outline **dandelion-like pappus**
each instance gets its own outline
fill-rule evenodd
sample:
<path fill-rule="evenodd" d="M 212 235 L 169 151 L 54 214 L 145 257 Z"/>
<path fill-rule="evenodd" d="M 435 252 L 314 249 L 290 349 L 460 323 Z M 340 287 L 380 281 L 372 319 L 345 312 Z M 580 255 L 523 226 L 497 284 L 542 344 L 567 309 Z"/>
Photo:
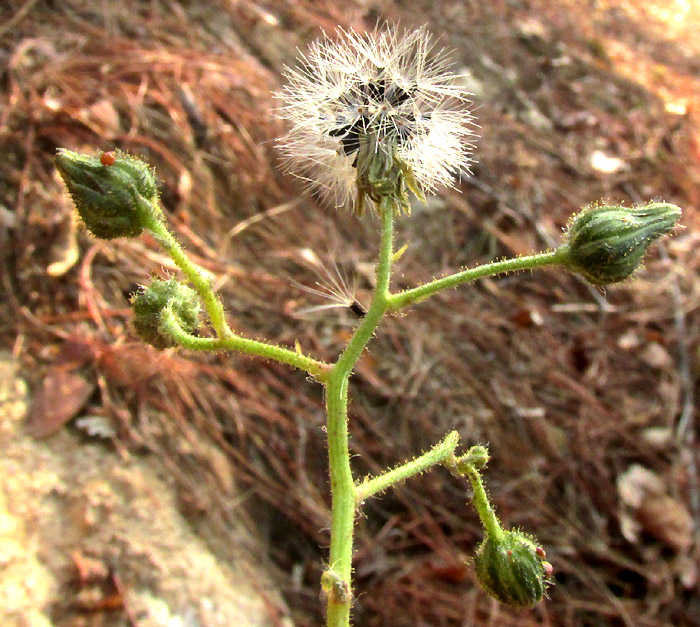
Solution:
<path fill-rule="evenodd" d="M 394 207 L 410 212 L 409 192 L 421 199 L 441 185 L 453 186 L 457 177 L 468 172 L 473 148 L 473 117 L 468 108 L 469 94 L 459 83 L 460 76 L 449 71 L 449 58 L 444 49 L 437 49 L 435 41 L 425 28 L 413 32 L 391 29 L 361 35 L 352 30 L 340 31 L 337 42 L 327 37 L 311 45 L 299 68 L 285 70 L 288 84 L 278 96 L 283 102 L 278 114 L 291 122 L 290 131 L 278 141 L 289 170 L 306 181 L 337 207 L 351 205 L 361 214 L 368 198 L 377 205 L 384 200 L 392 201 Z"/>

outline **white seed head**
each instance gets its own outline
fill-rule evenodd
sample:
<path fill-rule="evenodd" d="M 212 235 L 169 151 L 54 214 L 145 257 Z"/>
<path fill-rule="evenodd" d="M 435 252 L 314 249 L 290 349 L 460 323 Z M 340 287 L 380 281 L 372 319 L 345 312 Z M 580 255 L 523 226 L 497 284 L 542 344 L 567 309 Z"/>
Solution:
<path fill-rule="evenodd" d="M 436 49 L 436 42 L 424 27 L 414 31 L 384 30 L 361 35 L 352 30 L 339 30 L 335 42 L 327 36 L 311 45 L 307 53 L 301 56 L 299 68 L 285 68 L 287 86 L 276 96 L 283 102 L 277 114 L 290 122 L 290 130 L 278 142 L 288 170 L 305 181 L 336 207 L 354 206 L 358 199 L 358 157 L 361 145 L 371 145 L 375 153 L 382 151 L 392 156 L 407 173 L 408 187 L 420 197 L 442 185 L 453 186 L 456 178 L 469 172 L 473 147 L 473 117 L 468 108 L 470 94 L 458 84 L 460 76 L 449 71 L 450 61 L 445 49 Z"/>

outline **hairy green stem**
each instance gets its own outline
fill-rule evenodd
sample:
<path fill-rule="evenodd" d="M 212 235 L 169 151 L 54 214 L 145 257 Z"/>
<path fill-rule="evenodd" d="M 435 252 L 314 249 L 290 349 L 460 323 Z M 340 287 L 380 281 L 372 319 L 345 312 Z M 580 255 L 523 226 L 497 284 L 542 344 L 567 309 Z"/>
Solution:
<path fill-rule="evenodd" d="M 339 585 L 338 589 L 346 590 L 344 594 L 328 594 L 327 607 L 327 627 L 349 627 L 352 598 L 351 586 L 352 568 L 352 553 L 355 510 L 354 483 L 350 462 L 347 416 L 347 396 L 348 376 L 340 370 L 333 370 L 326 384 L 327 434 L 328 440 L 332 503 L 331 540 L 329 563 Z"/>
<path fill-rule="evenodd" d="M 444 439 L 424 454 L 392 470 L 372 478 L 367 478 L 357 485 L 355 491 L 355 502 L 359 505 L 369 497 L 425 471 L 432 467 L 443 463 L 454 455 L 454 451 L 459 442 L 459 434 L 455 430 L 447 435 Z"/>
<path fill-rule="evenodd" d="M 332 500 L 331 541 L 329 563 L 335 585 L 328 595 L 327 610 L 327 627 L 349 627 L 352 601 L 352 557 L 354 524 L 356 509 L 355 486 L 350 463 L 347 404 L 347 387 L 353 368 L 374 332 L 387 307 L 393 248 L 393 207 L 389 201 L 383 201 L 379 209 L 382 221 L 382 235 L 379 259 L 376 270 L 376 286 L 369 309 L 327 378 L 326 385 L 327 429 Z"/>
<path fill-rule="evenodd" d="M 349 376 L 353 368 L 377 327 L 381 318 L 387 310 L 390 297 L 389 288 L 393 250 L 393 207 L 390 201 L 384 199 L 380 206 L 380 210 L 382 221 L 382 237 L 379 258 L 376 270 L 376 284 L 371 304 L 361 323 L 356 329 L 348 344 L 336 363 L 336 370 L 343 372 Z"/>
<path fill-rule="evenodd" d="M 223 305 L 221 301 L 212 289 L 211 282 L 205 275 L 203 271 L 190 260 L 175 237 L 169 231 L 165 223 L 162 211 L 158 204 L 158 200 L 149 203 L 148 211 L 143 212 L 144 225 L 156 238 L 158 242 L 171 257 L 175 263 L 182 271 L 197 291 L 201 297 L 215 331 L 219 338 L 228 338 L 232 333 L 226 321 Z"/>
<path fill-rule="evenodd" d="M 473 504 L 479 516 L 485 531 L 494 541 L 499 542 L 503 540 L 504 534 L 494 510 L 491 505 L 485 490 L 481 476 L 479 472 L 473 465 L 465 464 L 460 470 L 466 474 L 470 481 L 473 491 Z"/>
<path fill-rule="evenodd" d="M 441 290 L 459 285 L 463 283 L 493 275 L 515 271 L 533 269 L 546 266 L 558 265 L 564 262 L 566 256 L 561 249 L 527 256 L 498 261 L 462 271 L 449 276 L 434 280 L 421 286 L 392 295 L 387 302 L 389 311 L 395 311 L 407 306 L 424 300 Z"/>
<path fill-rule="evenodd" d="M 166 307 L 161 313 L 160 324 L 161 328 L 181 346 L 188 349 L 202 351 L 218 351 L 225 350 L 236 351 L 273 360 L 301 369 L 323 382 L 331 368 L 329 364 L 316 360 L 283 347 L 241 337 L 231 333 L 225 338 L 207 338 L 197 337 L 185 331 L 179 323 L 176 316 L 170 307 Z"/>

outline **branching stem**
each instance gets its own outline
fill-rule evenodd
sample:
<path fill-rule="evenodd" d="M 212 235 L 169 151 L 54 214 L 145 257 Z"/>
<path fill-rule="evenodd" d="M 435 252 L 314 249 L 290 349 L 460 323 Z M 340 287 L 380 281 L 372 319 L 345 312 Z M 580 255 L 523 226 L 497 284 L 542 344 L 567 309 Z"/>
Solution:
<path fill-rule="evenodd" d="M 316 360 L 283 347 L 258 341 L 240 337 L 231 333 L 227 338 L 205 338 L 192 335 L 182 328 L 171 308 L 165 308 L 161 314 L 160 325 L 167 335 L 173 337 L 178 344 L 187 349 L 202 351 L 236 351 L 280 362 L 305 371 L 321 382 L 325 381 L 331 368 L 329 364 Z"/>
<path fill-rule="evenodd" d="M 490 275 L 557 264 L 561 262 L 561 254 L 557 251 L 491 263 L 430 282 L 422 286 L 392 295 L 389 290 L 393 257 L 393 232 L 395 208 L 391 200 L 386 199 L 378 206 L 382 224 L 382 233 L 379 257 L 376 269 L 376 285 L 370 307 L 335 364 L 331 365 L 283 347 L 237 336 L 227 324 L 222 304 L 204 273 L 188 258 L 176 239 L 167 229 L 156 200 L 151 208 L 146 226 L 190 281 L 201 296 L 217 336 L 213 338 L 197 337 L 184 330 L 171 307 L 166 307 L 160 318 L 161 329 L 183 347 L 203 351 L 232 350 L 278 361 L 307 372 L 324 385 L 327 415 L 327 431 L 332 500 L 331 540 L 329 566 L 323 578 L 323 587 L 327 595 L 327 627 L 349 627 L 352 602 L 352 562 L 354 523 L 359 508 L 366 499 L 439 464 L 468 477 L 474 490 L 473 502 L 488 534 L 498 538 L 503 533 L 485 492 L 478 469 L 463 458 L 455 458 L 455 452 L 459 439 L 457 432 L 452 432 L 426 453 L 396 468 L 355 484 L 350 463 L 348 420 L 348 383 L 354 368 L 384 314 L 423 300 L 443 289 Z"/>
<path fill-rule="evenodd" d="M 174 338 L 179 345 L 189 349 L 203 351 L 219 351 L 223 350 L 236 351 L 277 361 L 303 370 L 323 383 L 330 369 L 330 365 L 286 348 L 268 343 L 241 337 L 233 332 L 227 323 L 222 302 L 212 288 L 211 283 L 202 270 L 191 261 L 177 240 L 168 229 L 156 198 L 142 210 L 142 219 L 146 228 L 151 232 L 196 289 L 203 302 L 217 336 L 213 338 L 203 338 L 192 335 L 184 330 L 179 323 L 171 308 L 167 308 L 162 312 L 160 323 L 167 334 Z"/>
<path fill-rule="evenodd" d="M 485 531 L 492 539 L 498 542 L 502 541 L 504 533 L 493 508 L 490 503 L 479 471 L 472 465 L 465 465 L 464 471 L 470 481 L 473 491 L 473 499 L 472 503 L 477 511 Z"/>

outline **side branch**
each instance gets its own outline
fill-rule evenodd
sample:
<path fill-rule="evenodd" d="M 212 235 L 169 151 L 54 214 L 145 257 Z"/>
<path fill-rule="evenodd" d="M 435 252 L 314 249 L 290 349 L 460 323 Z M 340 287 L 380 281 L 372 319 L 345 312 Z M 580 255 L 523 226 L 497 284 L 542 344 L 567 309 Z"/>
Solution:
<path fill-rule="evenodd" d="M 444 439 L 423 455 L 392 470 L 372 478 L 367 478 L 357 485 L 355 491 L 355 499 L 358 506 L 369 497 L 381 492 L 398 483 L 406 480 L 431 468 L 436 465 L 443 464 L 452 457 L 459 442 L 459 434 L 455 430 L 447 435 Z"/>
<path fill-rule="evenodd" d="M 421 286 L 392 295 L 387 300 L 388 310 L 395 311 L 407 306 L 424 300 L 441 290 L 486 277 L 498 274 L 522 270 L 530 270 L 541 267 L 558 265 L 564 262 L 565 255 L 560 249 L 556 250 L 518 258 L 504 260 L 487 264 L 470 269 L 465 270 L 443 278 L 434 280 Z"/>
<path fill-rule="evenodd" d="M 181 326 L 171 308 L 166 306 L 161 315 L 160 326 L 163 331 L 170 336 L 181 346 L 188 349 L 202 351 L 220 351 L 225 350 L 245 353 L 280 362 L 305 371 L 321 382 L 325 381 L 331 366 L 327 364 L 280 346 L 245 338 L 231 334 L 224 338 L 206 338 L 198 337 L 186 332 Z"/>
<path fill-rule="evenodd" d="M 204 275 L 203 271 L 190 260 L 180 244 L 161 219 L 163 214 L 156 199 L 149 204 L 150 211 L 143 211 L 144 225 L 155 237 L 162 248 L 166 251 L 192 284 L 201 297 L 218 338 L 226 338 L 231 336 L 232 332 L 226 321 L 224 309 L 220 299 L 213 291 L 210 280 Z"/>

